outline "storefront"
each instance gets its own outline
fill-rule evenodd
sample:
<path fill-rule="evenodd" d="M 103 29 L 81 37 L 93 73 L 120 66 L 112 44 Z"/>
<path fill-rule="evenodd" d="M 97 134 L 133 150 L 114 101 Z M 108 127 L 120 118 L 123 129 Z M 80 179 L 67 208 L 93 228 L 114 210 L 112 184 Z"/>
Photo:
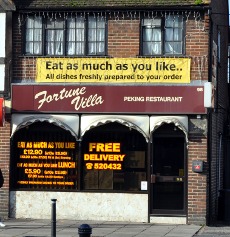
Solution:
<path fill-rule="evenodd" d="M 11 139 L 12 143 L 11 158 L 11 194 L 11 215 L 17 218 L 49 218 L 50 201 L 53 197 L 57 199 L 57 214 L 59 218 L 72 218 L 86 220 L 99 220 L 146 222 L 160 222 L 159 218 L 173 218 L 173 223 L 186 223 L 187 212 L 188 156 L 187 148 L 189 136 L 188 125 L 190 116 L 205 113 L 204 102 L 204 86 L 93 86 L 53 85 L 24 85 L 14 84 L 12 88 L 12 130 Z"/>
<path fill-rule="evenodd" d="M 218 215 L 219 191 L 224 188 L 223 168 L 226 124 L 229 124 L 227 64 L 228 27 L 218 27 L 228 25 L 226 1 L 222 4 L 217 1 L 206 1 L 198 5 L 191 1 L 174 2 L 164 1 L 152 1 L 136 3 L 132 1 L 101 2 L 81 1 L 76 5 L 64 0 L 60 5 L 56 0 L 43 3 L 37 0 L 31 1 L 14 0 L 16 8 L 6 21 L 8 52 L 2 62 L 6 66 L 5 75 L 6 82 L 12 87 L 4 92 L 7 114 L 4 129 L 0 127 L 1 147 L 1 165 L 5 181 L 4 186 L 1 190 L 3 207 L 1 213 L 2 218 L 50 218 L 51 199 L 57 199 L 57 218 L 61 219 L 129 221 L 160 223 L 182 223 L 202 225 L 214 223 Z M 218 9 L 219 15 L 214 13 L 211 9 Z"/>

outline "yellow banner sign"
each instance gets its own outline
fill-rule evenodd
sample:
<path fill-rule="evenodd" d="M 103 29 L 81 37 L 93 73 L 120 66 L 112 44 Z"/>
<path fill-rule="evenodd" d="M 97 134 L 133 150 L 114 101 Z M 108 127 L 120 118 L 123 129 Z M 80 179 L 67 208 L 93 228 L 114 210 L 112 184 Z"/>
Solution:
<path fill-rule="evenodd" d="M 47 82 L 90 83 L 190 83 L 190 67 L 191 59 L 187 58 L 37 58 L 36 82 Z"/>

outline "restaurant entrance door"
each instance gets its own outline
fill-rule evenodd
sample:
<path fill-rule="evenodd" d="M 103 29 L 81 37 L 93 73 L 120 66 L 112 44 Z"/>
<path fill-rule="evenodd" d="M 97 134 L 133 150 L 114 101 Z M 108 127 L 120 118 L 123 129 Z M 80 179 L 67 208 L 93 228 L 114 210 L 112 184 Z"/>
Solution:
<path fill-rule="evenodd" d="M 184 133 L 178 128 L 173 124 L 164 124 L 154 132 L 152 139 L 152 147 L 151 170 L 151 207 L 150 214 L 167 215 L 186 215 L 186 188 L 187 184 L 186 173 L 186 149 Z"/>

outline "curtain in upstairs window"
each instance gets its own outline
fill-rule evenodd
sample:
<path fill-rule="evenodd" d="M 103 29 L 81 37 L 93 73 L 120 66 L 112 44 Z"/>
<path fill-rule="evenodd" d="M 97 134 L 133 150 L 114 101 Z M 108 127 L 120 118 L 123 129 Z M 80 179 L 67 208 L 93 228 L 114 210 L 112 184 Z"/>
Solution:
<path fill-rule="evenodd" d="M 182 16 L 178 15 L 169 15 L 165 17 L 147 18 L 143 19 L 142 24 L 142 51 L 143 55 L 164 55 L 183 54 L 183 20 Z"/>
<path fill-rule="evenodd" d="M 99 16 L 95 17 L 96 16 L 89 16 L 88 23 L 88 53 L 91 55 L 97 55 L 104 54 L 105 50 L 105 20 L 103 17 Z"/>
<path fill-rule="evenodd" d="M 161 41 L 162 37 L 161 26 L 161 19 L 144 19 L 143 41 L 143 51 L 144 55 L 154 55 L 161 54 Z"/>
<path fill-rule="evenodd" d="M 26 21 L 26 30 L 27 28 L 26 35 L 25 50 L 26 54 L 34 54 L 38 55 L 42 53 L 42 17 L 40 16 L 29 16 Z"/>
<path fill-rule="evenodd" d="M 63 55 L 63 31 L 59 30 L 49 30 L 47 33 L 47 55 Z"/>
<path fill-rule="evenodd" d="M 84 55 L 85 51 L 84 43 L 85 39 L 85 25 L 84 18 L 82 17 L 75 17 L 77 18 L 68 17 L 67 20 L 67 55 Z"/>
<path fill-rule="evenodd" d="M 64 23 L 63 18 L 59 17 L 55 18 L 57 19 L 49 19 L 47 20 L 46 31 L 46 51 L 47 55 L 63 55 L 64 53 Z"/>
<path fill-rule="evenodd" d="M 170 15 L 166 17 L 165 24 L 165 53 L 168 54 L 182 54 L 183 45 L 182 44 L 182 34 L 183 30 L 182 17 L 180 16 L 172 16 Z"/>
<path fill-rule="evenodd" d="M 76 14 L 74 13 L 68 14 L 48 13 L 50 14 L 40 16 L 32 15 L 26 17 L 25 38 L 24 54 L 29 55 L 60 56 L 83 55 L 105 55 L 106 39 L 106 18 L 101 15 L 85 16 L 81 14 Z"/>

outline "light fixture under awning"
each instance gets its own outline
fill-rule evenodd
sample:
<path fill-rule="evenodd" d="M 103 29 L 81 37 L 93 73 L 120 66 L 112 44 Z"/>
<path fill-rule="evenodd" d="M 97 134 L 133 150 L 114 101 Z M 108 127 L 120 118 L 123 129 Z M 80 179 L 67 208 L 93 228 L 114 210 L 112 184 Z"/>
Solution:
<path fill-rule="evenodd" d="M 76 139 L 77 140 L 78 139 L 79 125 L 79 117 L 76 115 L 56 115 L 48 114 L 50 115 L 42 114 L 13 114 L 12 117 L 12 128 L 11 137 L 13 136 L 15 132 L 24 127 L 31 125 L 32 123 L 39 122 L 48 122 L 56 125 L 70 132 Z"/>
<path fill-rule="evenodd" d="M 136 130 L 142 134 L 145 138 L 147 142 L 149 138 L 149 116 L 144 116 L 120 115 L 82 115 L 81 120 L 81 133 L 80 137 L 82 138 L 87 131 L 95 127 L 103 125 L 107 123 L 113 122 L 117 122 L 123 125 Z"/>
<path fill-rule="evenodd" d="M 150 131 L 151 133 L 155 131 L 156 129 L 162 125 L 162 124 L 167 123 L 167 124 L 172 123 L 184 132 L 186 139 L 187 144 L 188 142 L 188 117 L 186 116 L 151 116 L 150 119 Z"/>

